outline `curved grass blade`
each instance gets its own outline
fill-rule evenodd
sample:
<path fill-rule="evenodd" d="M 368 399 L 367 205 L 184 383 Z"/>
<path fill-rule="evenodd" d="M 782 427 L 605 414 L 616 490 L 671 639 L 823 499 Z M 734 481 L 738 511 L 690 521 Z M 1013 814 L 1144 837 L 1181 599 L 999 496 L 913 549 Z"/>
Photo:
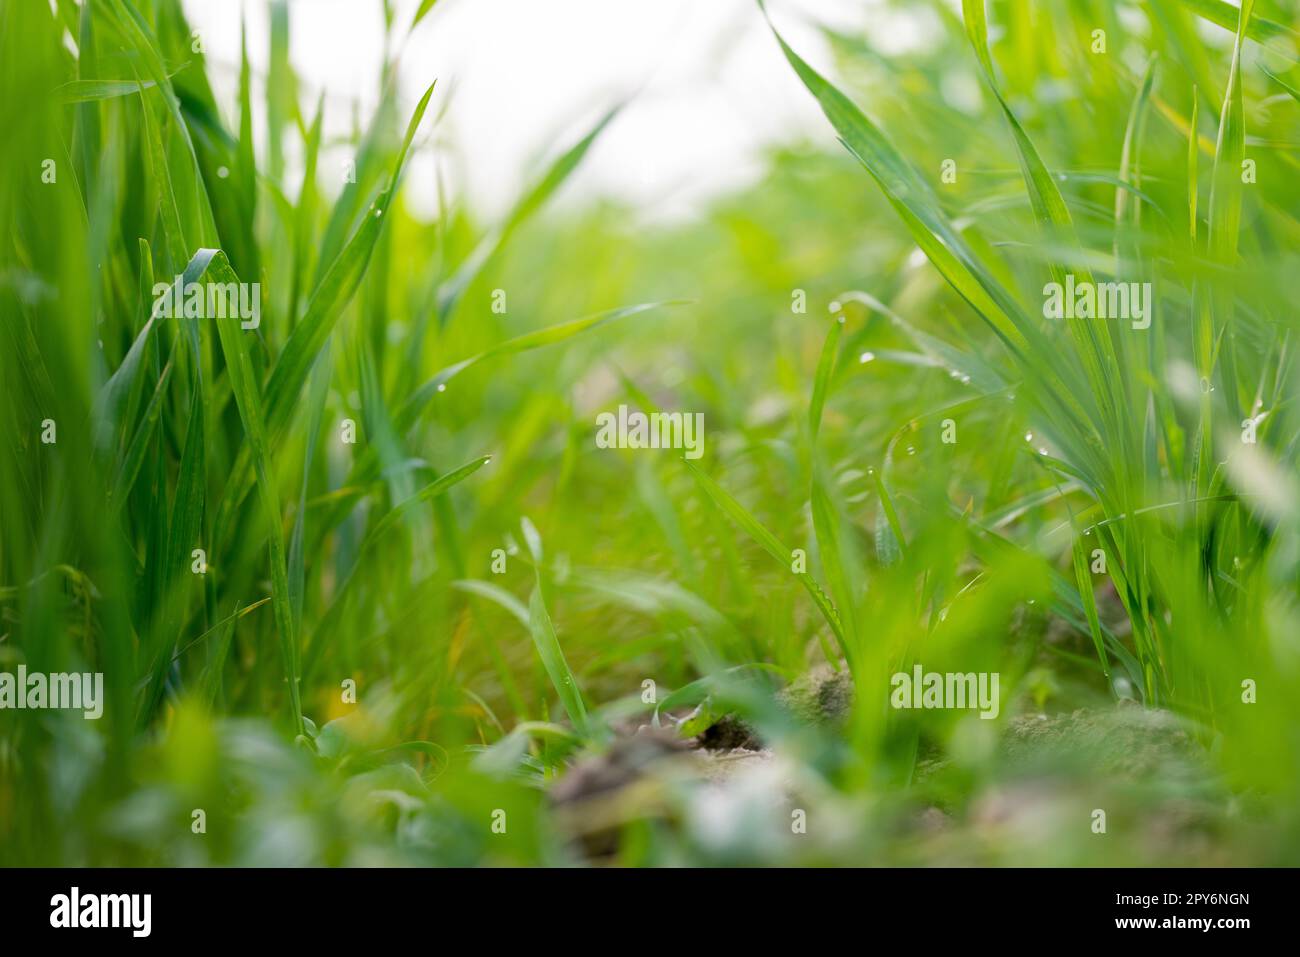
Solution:
<path fill-rule="evenodd" d="M 531 189 L 521 197 L 505 220 L 494 230 L 484 237 L 451 277 L 439 287 L 437 294 L 437 313 L 439 325 L 445 324 L 464 292 L 504 245 L 512 233 L 538 210 L 563 184 L 579 165 L 595 141 L 619 112 L 621 105 L 606 112 L 590 131 L 555 160 Z"/>
<path fill-rule="evenodd" d="M 1198 16 L 1229 31 L 1239 32 L 1240 8 L 1223 0 L 1181 0 L 1182 5 Z M 1247 17 L 1247 23 L 1244 35 L 1262 44 L 1277 37 L 1287 38 L 1294 44 L 1300 45 L 1300 32 L 1277 22 L 1260 17 Z"/>
<path fill-rule="evenodd" d="M 743 530 L 770 555 L 788 570 L 794 567 L 794 555 L 778 539 L 723 488 L 691 461 L 682 459 L 715 506 Z M 839 615 L 833 603 L 810 574 L 806 572 L 793 572 L 807 591 L 831 628 L 846 659 L 852 661 L 851 653 Z"/>
<path fill-rule="evenodd" d="M 499 586 L 477 579 L 462 579 L 450 583 L 454 589 L 485 598 L 503 608 L 526 628 L 530 627 L 529 613 L 527 607 L 512 594 Z"/>
<path fill-rule="evenodd" d="M 584 740 L 589 739 L 595 729 L 589 719 L 578 683 L 564 656 L 547 609 L 543 595 L 542 564 L 543 555 L 540 535 L 531 521 L 525 516 L 521 521 L 521 529 L 533 562 L 535 582 L 530 595 L 528 609 L 530 633 L 542 664 L 577 734 Z"/>
<path fill-rule="evenodd" d="M 450 380 L 464 370 L 486 359 L 522 352 L 559 342 L 581 333 L 613 321 L 665 306 L 686 304 L 687 300 L 669 300 L 622 307 L 547 327 L 512 338 L 441 370 L 412 393 L 394 416 L 394 424 L 400 432 L 412 427 L 424 408 L 438 393 L 443 391 Z"/>
<path fill-rule="evenodd" d="M 575 678 L 565 659 L 544 601 L 539 578 L 530 595 L 529 602 L 529 623 L 533 642 L 549 678 L 578 736 L 585 740 L 591 733 L 586 708 Z"/>
<path fill-rule="evenodd" d="M 440 477 L 393 507 L 374 525 L 363 541 L 359 554 L 363 554 L 371 546 L 399 520 L 403 514 L 419 503 L 428 501 L 441 494 L 491 461 L 491 456 L 482 456 Z"/>
<path fill-rule="evenodd" d="M 1007 291 L 1003 289 L 958 232 L 941 213 L 933 191 L 857 106 L 799 57 L 770 23 L 770 27 L 788 62 L 817 101 L 846 148 L 868 170 L 919 246 L 956 292 L 972 306 L 1015 355 L 1023 355 L 1027 336 L 1032 338 L 1036 331 Z M 760 7 L 767 13 L 763 0 L 759 0 Z"/>
<path fill-rule="evenodd" d="M 371 527 L 358 548 L 355 560 L 335 592 L 333 601 L 314 630 L 307 652 L 305 672 L 312 671 L 333 631 L 358 570 L 370 548 L 399 521 L 404 514 L 418 504 L 436 498 L 489 462 L 491 456 L 481 456 L 438 478 L 393 507 Z"/>
<path fill-rule="evenodd" d="M 1300 90 L 1283 79 L 1278 75 L 1267 68 L 1267 66 L 1260 64 L 1261 71 L 1277 84 L 1296 101 L 1300 103 Z"/>

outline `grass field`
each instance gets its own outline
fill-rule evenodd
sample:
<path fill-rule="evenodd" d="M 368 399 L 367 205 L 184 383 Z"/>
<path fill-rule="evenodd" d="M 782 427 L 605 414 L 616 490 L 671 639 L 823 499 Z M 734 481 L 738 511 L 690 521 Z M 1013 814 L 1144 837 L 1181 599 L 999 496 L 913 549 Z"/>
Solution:
<path fill-rule="evenodd" d="M 1300 475 L 1297 470 L 1296 278 L 1300 271 L 1300 15 L 1283 0 L 975 0 L 910 3 L 934 29 L 915 52 L 885 54 L 868 35 L 822 30 L 830 55 L 785 45 L 790 14 L 774 2 L 751 11 L 827 119 L 817 138 L 772 150 L 761 182 L 714 201 L 697 219 L 648 227 L 617 201 L 550 203 L 618 113 L 552 151 L 504 217 L 487 217 L 453 194 L 431 221 L 403 203 L 404 170 L 437 133 L 447 76 L 407 90 L 387 59 L 380 108 L 355 119 L 350 182 L 321 167 L 325 102 L 305 95 L 289 58 L 289 8 L 273 0 L 269 76 L 255 84 L 246 55 L 234 97 L 218 96 L 178 0 L 0 0 L 0 223 L 0 673 L 102 673 L 102 711 L 17 707 L 27 688 L 0 686 L 0 864 L 371 864 L 1300 864 Z M 701 451 L 603 446 L 597 424 L 619 410 L 704 417 Z M 409 32 L 440 28 L 433 2 L 387 20 L 393 57 Z M 167 298 L 178 284 L 234 298 Z"/>

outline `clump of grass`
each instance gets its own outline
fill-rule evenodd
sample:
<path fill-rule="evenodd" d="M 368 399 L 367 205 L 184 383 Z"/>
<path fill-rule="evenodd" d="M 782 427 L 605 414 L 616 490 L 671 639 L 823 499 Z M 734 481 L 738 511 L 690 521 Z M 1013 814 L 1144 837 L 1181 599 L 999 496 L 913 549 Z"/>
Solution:
<path fill-rule="evenodd" d="M 1154 814 L 1168 796 L 1253 794 L 1264 830 L 1223 850 L 1235 861 L 1293 860 L 1300 690 L 1290 659 L 1300 584 L 1290 278 L 1298 234 L 1294 145 L 1299 131 L 1294 16 L 1272 3 L 1044 4 L 933 4 L 933 40 L 912 53 L 882 56 L 868 37 L 824 30 L 837 69 L 817 70 L 776 31 L 776 45 L 842 141 L 774 151 L 765 180 L 678 226 L 629 229 L 630 212 L 611 202 L 558 216 L 542 212 L 619 113 L 615 107 L 555 155 L 494 224 L 449 195 L 436 223 L 418 220 L 401 201 L 412 155 L 432 148 L 442 84 L 403 91 L 395 59 L 382 63 L 383 100 L 349 140 L 357 175 L 335 194 L 320 178 L 327 105 L 308 96 L 289 59 L 290 6 L 273 1 L 269 77 L 255 78 L 245 49 L 232 102 L 219 101 L 179 1 L 0 2 L 0 53 L 7 141 L 0 153 L 0 377 L 0 668 L 103 671 L 108 705 L 99 724 L 60 713 L 0 711 L 0 859 L 7 863 L 566 863 L 575 860 L 544 793 L 577 760 L 598 761 L 640 724 L 694 733 L 733 713 L 773 749 L 809 813 L 855 822 L 834 844 L 789 839 L 789 824 L 738 803 L 736 835 L 710 832 L 691 811 L 699 784 L 681 780 L 615 822 L 620 863 L 928 861 L 908 816 L 938 808 L 977 831 L 991 794 L 1015 786 L 1021 734 L 1039 712 L 1080 710 L 1077 728 L 1167 726 L 1128 719 L 1117 698 L 1175 712 L 1210 750 L 1218 777 L 1189 783 L 1080 779 L 1047 809 L 1065 822 L 1094 787 Z M 705 412 L 706 459 L 594 448 L 592 410 L 617 403 Z M 1006 697 L 999 721 L 888 709 L 890 676 L 923 661 L 928 670 L 999 672 Z M 1150 324 L 1045 317 L 1044 286 L 1066 281 L 1151 283 Z M 152 291 L 174 280 L 261 285 L 261 323 L 166 316 Z M 776 684 L 827 667 L 854 703 L 841 722 L 810 724 L 779 703 Z M 1044 863 L 1188 862 L 1180 848 L 1062 836 Z M 974 834 L 939 848 L 943 860 L 1015 861 Z M 441 28 L 432 2 L 405 24 L 387 22 L 392 52 L 410 31 Z M 495 288 L 511 290 L 507 316 L 490 309 Z M 197 807 L 209 812 L 204 838 L 189 827 Z"/>

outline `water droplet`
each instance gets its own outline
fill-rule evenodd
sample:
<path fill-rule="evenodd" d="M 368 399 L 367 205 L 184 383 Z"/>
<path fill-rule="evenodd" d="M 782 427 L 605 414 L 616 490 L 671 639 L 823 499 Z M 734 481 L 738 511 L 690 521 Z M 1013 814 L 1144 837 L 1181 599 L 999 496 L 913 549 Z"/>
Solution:
<path fill-rule="evenodd" d="M 1044 455 L 1048 455 L 1049 453 L 1047 447 L 1040 447 L 1038 450 L 1039 454 Z"/>
<path fill-rule="evenodd" d="M 229 169 L 223 165 L 218 167 L 217 171 L 217 175 L 219 179 L 224 179 L 228 178 L 229 174 Z"/>
<path fill-rule="evenodd" d="M 1030 432 L 1026 432 L 1024 438 L 1026 442 L 1033 442 L 1033 435 L 1032 431 L 1028 431 Z"/>
<path fill-rule="evenodd" d="M 866 351 L 861 354 L 859 362 L 865 364 L 874 360 L 876 357 L 874 353 L 870 351 Z"/>
<path fill-rule="evenodd" d="M 437 387 L 437 392 L 441 393 L 446 391 L 446 383 L 439 383 Z"/>
<path fill-rule="evenodd" d="M 840 312 L 843 308 L 841 303 L 837 300 L 831 302 L 828 307 L 829 311 L 833 313 Z"/>
<path fill-rule="evenodd" d="M 374 215 L 376 219 L 382 216 L 383 212 L 382 208 L 375 210 Z"/>
<path fill-rule="evenodd" d="M 909 445 L 906 450 L 908 455 L 910 456 L 915 454 L 915 447 Z"/>

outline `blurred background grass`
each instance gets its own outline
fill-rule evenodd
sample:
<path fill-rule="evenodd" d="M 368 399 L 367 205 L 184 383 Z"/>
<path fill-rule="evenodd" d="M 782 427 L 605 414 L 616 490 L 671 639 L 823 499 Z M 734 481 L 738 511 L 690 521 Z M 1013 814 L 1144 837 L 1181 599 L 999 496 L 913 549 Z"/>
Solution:
<path fill-rule="evenodd" d="M 105 672 L 107 707 L 99 723 L 61 712 L 0 711 L 0 860 L 8 864 L 561 864 L 594 854 L 562 791 L 574 768 L 631 768 L 608 813 L 602 859 L 626 863 L 1295 863 L 1300 759 L 1294 314 L 1299 86 L 1294 8 L 1261 1 L 1236 44 L 1237 9 L 1212 1 L 989 3 L 990 82 L 982 86 L 976 7 L 926 6 L 943 30 L 914 52 L 882 54 L 870 32 L 824 31 L 831 88 L 802 73 L 831 120 L 817 139 L 772 149 L 761 182 L 714 200 L 693 219 L 654 225 L 618 199 L 547 206 L 606 126 L 557 146 L 505 216 L 488 217 L 451 195 L 432 220 L 403 204 L 404 137 L 418 155 L 438 125 L 441 78 L 423 111 L 386 58 L 379 109 L 355 122 L 356 180 L 338 191 L 318 170 L 322 104 L 296 94 L 286 7 L 274 3 L 264 125 L 246 64 L 234 95 L 219 99 L 175 0 L 2 2 L 4 109 L 0 483 L 0 666 Z M 1153 284 L 1157 304 L 1151 329 L 1042 320 L 1042 289 L 1055 270 Z M 619 405 L 704 412 L 706 453 L 696 474 L 672 452 L 598 450 L 594 416 Z M 262 325 L 150 318 L 151 286 L 187 271 L 262 283 Z M 888 710 L 889 675 L 919 662 L 929 671 L 998 671 L 1005 699 L 997 722 L 965 712 Z M 762 735 L 763 751 L 690 763 L 630 749 L 638 725 L 674 724 L 697 708 L 686 732 L 734 712 Z M 853 705 L 823 722 L 799 720 L 772 693 L 809 670 L 850 689 Z M 927 234 L 962 254 L 969 290 L 920 251 Z M 439 24 L 422 3 L 413 22 L 377 4 L 393 42 Z M 803 581 L 761 539 L 808 553 Z M 1255 445 L 1241 442 L 1242 419 L 1259 416 Z M 1070 220 L 1044 214 L 1056 189 Z M 192 548 L 205 549 L 207 573 L 191 573 Z M 286 171 L 300 151 L 306 179 Z"/>

